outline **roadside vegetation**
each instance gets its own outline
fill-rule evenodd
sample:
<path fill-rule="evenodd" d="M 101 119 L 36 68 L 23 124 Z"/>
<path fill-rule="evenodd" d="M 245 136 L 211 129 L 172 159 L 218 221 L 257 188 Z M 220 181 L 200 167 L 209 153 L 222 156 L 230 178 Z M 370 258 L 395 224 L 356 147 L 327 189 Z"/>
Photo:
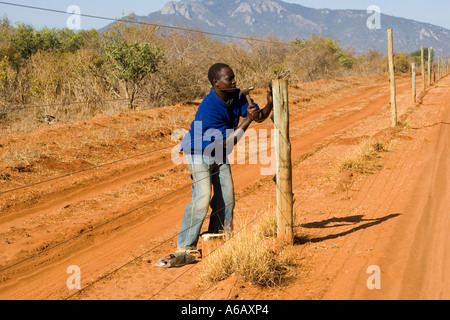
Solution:
<path fill-rule="evenodd" d="M 265 87 L 272 78 L 288 78 L 292 83 L 306 82 L 345 76 L 367 74 L 378 74 L 386 71 L 387 63 L 383 54 L 373 51 L 360 55 L 340 47 L 338 41 L 331 38 L 312 35 L 310 39 L 293 39 L 287 44 L 273 37 L 266 38 L 269 42 L 254 41 L 224 42 L 199 33 L 185 32 L 173 32 L 151 25 L 139 25 L 123 22 L 112 25 L 103 31 L 91 30 L 74 31 L 66 29 L 37 29 L 25 24 L 14 25 L 5 17 L 0 22 L 0 132 L 8 128 L 10 133 L 28 132 L 48 123 L 69 123 L 92 118 L 100 114 L 112 114 L 136 109 L 140 110 L 188 102 L 202 98 L 209 89 L 208 81 L 205 76 L 210 65 L 218 61 L 232 65 L 236 72 L 240 86 Z M 406 71 L 407 62 L 412 57 L 402 53 L 397 59 L 398 71 Z"/>
<path fill-rule="evenodd" d="M 367 174 L 371 173 L 375 170 L 381 166 L 380 161 L 382 158 L 382 153 L 389 152 L 389 149 L 385 142 L 379 141 L 371 137 L 370 138 L 364 139 L 358 146 L 355 151 L 340 161 L 339 166 L 340 171 L 352 171 L 363 174 Z"/>
<path fill-rule="evenodd" d="M 258 220 L 256 224 L 247 226 L 238 231 L 223 244 L 203 259 L 200 280 L 201 285 L 206 286 L 211 286 L 231 276 L 235 276 L 245 282 L 262 287 L 276 287 L 284 285 L 290 278 L 294 276 L 294 261 L 293 257 L 276 239 L 276 231 L 277 227 L 275 214 L 273 209 L 268 209 Z"/>

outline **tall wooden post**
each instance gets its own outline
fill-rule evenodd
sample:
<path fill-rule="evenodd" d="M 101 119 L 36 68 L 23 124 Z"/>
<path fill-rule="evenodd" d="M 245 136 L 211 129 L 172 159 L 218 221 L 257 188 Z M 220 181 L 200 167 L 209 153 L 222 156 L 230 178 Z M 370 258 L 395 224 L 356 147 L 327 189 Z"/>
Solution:
<path fill-rule="evenodd" d="M 432 48 L 429 48 L 428 51 L 428 85 L 431 86 L 432 67 Z"/>
<path fill-rule="evenodd" d="M 421 46 L 421 63 L 422 81 L 422 88 L 424 92 L 426 87 L 425 69 L 425 63 L 424 50 L 424 46 Z"/>
<path fill-rule="evenodd" d="M 388 29 L 388 52 L 389 68 L 390 80 L 391 102 L 391 126 L 396 128 L 397 124 L 397 116 L 396 93 L 395 70 L 394 61 L 393 38 L 393 31 L 392 29 Z"/>
<path fill-rule="evenodd" d="M 416 71 L 416 64 L 414 63 L 412 63 L 412 88 L 413 102 L 416 103 Z"/>
<path fill-rule="evenodd" d="M 441 59 L 439 55 L 438 60 L 437 73 L 438 75 L 437 79 L 440 80 L 441 78 Z"/>
<path fill-rule="evenodd" d="M 274 120 L 276 131 L 276 144 L 277 166 L 276 182 L 277 188 L 277 237 L 292 245 L 294 240 L 293 229 L 293 207 L 292 176 L 291 147 L 289 132 L 289 118 L 288 95 L 288 81 L 279 79 L 273 81 Z"/>

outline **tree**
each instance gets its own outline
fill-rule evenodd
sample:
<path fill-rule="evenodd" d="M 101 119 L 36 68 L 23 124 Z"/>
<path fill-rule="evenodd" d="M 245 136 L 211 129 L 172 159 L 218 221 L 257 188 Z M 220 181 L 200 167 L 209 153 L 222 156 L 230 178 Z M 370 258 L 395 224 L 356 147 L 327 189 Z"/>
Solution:
<path fill-rule="evenodd" d="M 21 67 L 25 62 L 29 58 L 38 51 L 38 46 L 37 31 L 30 25 L 22 24 L 18 24 L 14 31 L 12 35 L 11 43 L 14 54 L 13 61 L 17 68 Z"/>
<path fill-rule="evenodd" d="M 351 55 L 340 47 L 338 41 L 330 37 L 317 36 L 313 34 L 310 39 L 305 39 L 301 40 L 296 37 L 289 42 L 292 44 L 293 53 L 290 63 L 295 66 L 296 64 L 297 73 L 301 74 L 303 78 L 313 81 L 320 79 L 333 77 L 342 74 L 343 71 L 351 69 L 354 64 L 354 60 Z"/>
<path fill-rule="evenodd" d="M 421 64 L 421 51 L 420 49 L 416 51 L 415 51 L 410 54 L 415 60 L 416 64 L 419 65 Z M 429 51 L 427 47 L 425 47 L 424 50 L 424 60 L 426 64 L 428 61 L 428 53 Z M 434 53 L 433 51 L 431 59 L 432 57 L 432 61 L 434 57 Z"/>
<path fill-rule="evenodd" d="M 117 41 L 106 44 L 105 53 L 111 67 L 113 76 L 123 83 L 126 95 L 130 108 L 134 110 L 134 101 L 139 90 L 141 82 L 150 74 L 157 72 L 158 65 L 164 56 L 163 49 L 161 46 L 155 45 L 151 45 L 148 43 L 141 43 L 134 41 L 130 42 L 124 41 Z"/>

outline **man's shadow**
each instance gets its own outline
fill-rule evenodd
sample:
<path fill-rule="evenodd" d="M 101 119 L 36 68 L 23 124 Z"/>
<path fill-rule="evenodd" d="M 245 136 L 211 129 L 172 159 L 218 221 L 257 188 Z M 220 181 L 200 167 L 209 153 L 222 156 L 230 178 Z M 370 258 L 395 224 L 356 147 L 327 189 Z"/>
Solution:
<path fill-rule="evenodd" d="M 392 214 L 381 218 L 371 219 L 364 219 L 364 215 L 358 215 L 346 217 L 338 218 L 333 218 L 317 222 L 313 222 L 300 225 L 300 227 L 310 229 L 317 229 L 336 228 L 349 226 L 354 225 L 358 225 L 354 227 L 354 228 L 334 234 L 330 234 L 325 236 L 315 238 L 299 237 L 294 238 L 294 244 L 316 243 L 324 241 L 341 237 L 352 233 L 361 230 L 372 227 L 393 218 L 400 216 L 400 214 Z"/>

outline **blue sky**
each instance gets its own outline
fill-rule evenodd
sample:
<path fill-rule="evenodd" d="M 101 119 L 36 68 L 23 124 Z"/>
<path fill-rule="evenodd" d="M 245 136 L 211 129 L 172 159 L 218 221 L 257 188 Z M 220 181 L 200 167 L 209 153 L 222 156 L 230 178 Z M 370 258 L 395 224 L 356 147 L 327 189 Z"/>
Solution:
<path fill-rule="evenodd" d="M 381 9 L 381 13 L 434 24 L 450 29 L 450 1 L 446 0 L 432 0 L 426 1 L 420 0 L 283 0 L 286 2 L 297 3 L 308 7 L 317 8 L 344 9 L 360 9 L 365 10 L 371 5 L 378 5 Z M 165 0 L 47 0 L 6 0 L 6 2 L 49 8 L 59 10 L 66 11 L 69 6 L 76 5 L 80 8 L 82 14 L 96 15 L 113 18 L 120 18 L 123 14 L 128 15 L 131 11 L 139 15 L 147 15 L 152 12 L 159 10 L 169 1 Z M 38 29 L 45 26 L 50 27 L 62 28 L 66 26 L 68 15 L 46 12 L 14 7 L 2 4 L 0 4 L 0 17 L 5 15 L 14 23 L 21 22 L 32 25 Z M 98 28 L 104 27 L 109 22 L 100 20 L 82 17 L 81 20 L 81 28 L 85 29 Z M 428 8 L 424 7 L 428 4 Z"/>

